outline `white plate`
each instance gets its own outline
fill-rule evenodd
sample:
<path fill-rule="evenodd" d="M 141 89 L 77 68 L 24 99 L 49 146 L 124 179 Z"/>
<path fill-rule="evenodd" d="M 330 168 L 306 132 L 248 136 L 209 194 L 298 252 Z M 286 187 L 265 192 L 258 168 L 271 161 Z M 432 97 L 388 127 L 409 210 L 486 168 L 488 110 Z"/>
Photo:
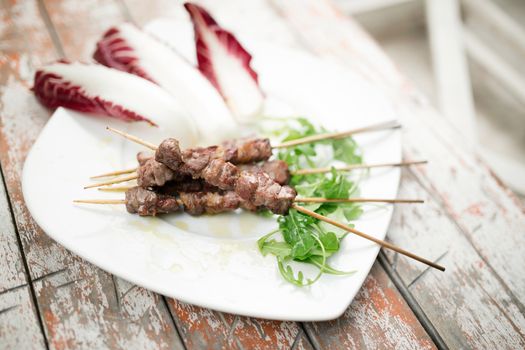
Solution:
<path fill-rule="evenodd" d="M 275 220 L 262 218 L 247 213 L 195 218 L 183 214 L 156 218 L 142 218 L 128 214 L 123 206 L 78 206 L 71 204 L 74 198 L 122 198 L 124 194 L 82 190 L 90 175 L 133 166 L 135 152 L 141 148 L 105 131 L 106 124 L 152 139 L 155 131 L 141 124 L 127 124 L 107 118 L 96 118 L 58 108 L 44 129 L 27 157 L 23 174 L 23 193 L 30 212 L 45 232 L 68 249 L 105 270 L 141 286 L 182 301 L 226 312 L 270 319 L 312 321 L 333 319 L 342 314 L 360 288 L 378 253 L 378 247 L 358 237 L 348 235 L 339 253 L 329 262 L 336 268 L 358 271 L 347 277 L 325 275 L 311 287 L 299 288 L 284 281 L 277 270 L 274 256 L 262 257 L 256 246 L 256 239 L 276 226 Z M 396 118 L 392 106 L 358 74 L 299 52 L 267 45 L 251 45 L 261 82 L 276 111 L 282 110 L 282 106 L 321 122 L 326 128 L 340 130 L 363 126 Z M 400 161 L 402 152 L 399 131 L 387 131 L 362 135 L 357 139 L 364 149 L 364 160 L 369 163 Z M 396 197 L 400 173 L 398 169 L 375 170 L 361 185 L 361 195 L 368 197 Z M 368 206 L 364 217 L 356 223 L 357 229 L 384 239 L 393 208 Z M 155 134 L 155 141 L 165 135 L 160 131 Z"/>

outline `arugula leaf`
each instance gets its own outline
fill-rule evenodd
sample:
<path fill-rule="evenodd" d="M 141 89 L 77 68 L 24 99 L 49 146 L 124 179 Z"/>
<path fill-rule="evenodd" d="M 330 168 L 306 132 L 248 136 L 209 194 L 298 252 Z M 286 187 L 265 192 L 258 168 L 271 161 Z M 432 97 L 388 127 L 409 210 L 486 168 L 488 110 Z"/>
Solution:
<path fill-rule="evenodd" d="M 322 265 L 322 258 L 318 256 L 312 256 L 306 261 L 316 266 L 323 269 L 323 272 L 335 275 L 350 275 L 356 272 L 357 271 L 341 271 L 334 268 L 333 268 L 327 264 Z"/>
<path fill-rule="evenodd" d="M 311 234 L 311 230 L 310 226 L 317 220 L 305 215 L 293 209 L 290 210 L 288 215 L 279 217 L 278 221 L 280 230 L 286 243 L 288 243 L 291 247 L 291 256 L 293 259 L 304 260 L 309 256 L 310 251 L 314 248 L 316 243 Z"/>
<path fill-rule="evenodd" d="M 292 209 L 287 216 L 278 217 L 279 228 L 258 240 L 259 249 L 264 256 L 270 254 L 276 257 L 279 271 L 285 280 L 298 286 L 307 286 L 318 280 L 323 273 L 338 275 L 345 275 L 353 273 L 338 270 L 333 268 L 326 263 L 328 258 L 339 251 L 342 239 L 349 233 L 339 229 Z M 331 160 L 321 159 L 326 154 L 332 154 L 334 159 L 350 164 L 361 163 L 362 159 L 360 150 L 357 143 L 350 137 L 334 140 L 324 140 L 279 150 L 277 157 L 286 162 L 292 171 L 307 167 L 317 167 L 320 161 L 329 164 Z M 337 171 L 333 168 L 330 173 L 324 174 L 294 175 L 289 182 L 296 190 L 299 196 L 305 197 L 348 198 L 357 191 L 358 183 L 351 180 L 347 173 Z M 351 225 L 349 221 L 356 220 L 362 213 L 360 206 L 354 203 L 313 203 L 304 206 L 320 214 L 328 216 Z M 282 124 L 272 133 L 284 141 L 288 141 L 327 132 L 324 128 L 317 127 L 306 119 L 299 117 L 287 122 Z M 318 274 L 312 279 L 305 278 L 303 271 L 294 272 L 292 261 L 309 264 L 319 269 Z M 282 235 L 283 241 L 270 238 L 278 232 Z"/>
<path fill-rule="evenodd" d="M 342 161 L 346 163 L 351 164 L 362 163 L 362 158 L 360 154 L 359 149 L 354 139 L 350 138 L 345 138 L 341 139 L 332 140 L 332 145 L 334 152 L 334 159 Z"/>

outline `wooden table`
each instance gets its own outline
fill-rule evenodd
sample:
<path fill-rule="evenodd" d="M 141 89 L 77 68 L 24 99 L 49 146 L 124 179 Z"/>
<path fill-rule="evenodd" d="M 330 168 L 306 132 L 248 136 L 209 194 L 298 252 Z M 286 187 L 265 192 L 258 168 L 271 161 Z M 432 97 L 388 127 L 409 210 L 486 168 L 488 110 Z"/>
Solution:
<path fill-rule="evenodd" d="M 73 60 L 89 60 L 96 39 L 111 25 L 127 20 L 142 24 L 158 16 L 181 17 L 184 13 L 176 1 L 103 0 L 5 0 L 1 2 L 0 50 L 0 159 L 2 180 L 0 189 L 0 348 L 24 349 L 105 348 L 143 349 L 172 348 L 304 349 L 357 348 L 525 348 L 525 209 L 479 157 L 464 144 L 460 130 L 454 130 L 403 77 L 368 35 L 325 0 L 240 0 L 203 2 L 225 26 L 259 40 L 268 40 L 307 51 L 357 70 L 394 100 L 403 124 L 403 151 L 406 158 L 431 160 L 429 166 L 403 170 L 400 196 L 425 198 L 425 206 L 397 206 L 387 238 L 392 242 L 439 262 L 448 268 L 444 274 L 388 252 L 381 252 L 361 291 L 343 316 L 331 322 L 305 323 L 267 321 L 221 313 L 186 304 L 153 293 L 109 274 L 75 256 L 50 239 L 33 221 L 24 203 L 20 181 L 25 156 L 52 112 L 38 105 L 30 91 L 34 70 L 45 63 L 63 57 Z"/>

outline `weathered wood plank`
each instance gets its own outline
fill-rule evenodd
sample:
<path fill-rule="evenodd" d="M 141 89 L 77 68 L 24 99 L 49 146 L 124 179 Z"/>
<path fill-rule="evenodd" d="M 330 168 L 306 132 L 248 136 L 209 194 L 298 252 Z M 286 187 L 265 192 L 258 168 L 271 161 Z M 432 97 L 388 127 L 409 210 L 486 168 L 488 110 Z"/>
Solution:
<path fill-rule="evenodd" d="M 82 1 L 51 1 L 43 0 L 46 9 L 59 39 L 62 44 L 65 56 L 70 60 L 79 60 L 85 62 L 92 61 L 91 57 L 95 49 L 96 42 L 109 27 L 125 20 L 125 14 L 122 9 L 117 0 L 101 1 L 94 0 Z"/>
<path fill-rule="evenodd" d="M 280 12 L 294 28 L 305 44 L 320 55 L 357 68 L 393 98 L 400 113 L 401 120 L 405 126 L 404 147 L 407 158 L 428 158 L 431 163 L 427 166 L 414 169 L 418 181 L 403 182 L 403 191 L 418 191 L 418 184 L 424 186 L 426 192 L 401 192 L 422 197 L 430 197 L 435 201 L 425 207 L 397 208 L 394 222 L 388 236 L 396 243 L 436 259 L 446 253 L 442 260 L 449 270 L 444 274 L 427 271 L 423 267 L 399 258 L 397 269 L 425 312 L 451 347 L 523 347 L 523 307 L 525 277 L 519 267 L 525 264 L 524 239 L 525 220 L 519 203 L 472 151 L 467 149 L 459 134 L 428 106 L 421 102 L 421 96 L 396 74 L 393 66 L 381 51 L 372 47 L 374 43 L 364 39 L 361 30 L 326 2 L 312 1 L 273 2 Z"/>
<path fill-rule="evenodd" d="M 40 327 L 36 308 L 32 300 L 31 291 L 27 282 L 25 269 L 14 225 L 12 221 L 9 205 L 3 183 L 3 178 L 0 173 L 0 336 L 2 348 L 13 348 L 41 349 L 45 348 L 45 340 Z"/>
<path fill-rule="evenodd" d="M 26 273 L 21 254 L 21 248 L 18 244 L 16 231 L 12 221 L 11 212 L 8 201 L 3 182 L 3 177 L 0 172 L 0 265 L 0 294 L 5 290 L 19 286 L 27 283 L 26 277 Z"/>
<path fill-rule="evenodd" d="M 213 349 L 287 349 L 293 346 L 298 349 L 312 349 L 299 324 L 292 322 L 279 322 L 243 317 L 209 310 L 170 299 L 169 306 L 181 331 L 181 335 L 188 349 L 200 349 L 204 348 Z"/>
<path fill-rule="evenodd" d="M 417 196 L 426 200 L 426 206 L 415 206 L 408 210 L 396 210 L 388 237 L 395 243 L 438 259 L 448 270 L 444 273 L 424 269 L 398 256 L 395 268 L 432 323 L 436 327 L 447 344 L 452 348 L 466 347 L 473 348 L 519 348 L 525 346 L 524 330 L 525 326 L 525 316 L 504 283 L 484 261 L 455 222 L 445 212 L 438 198 L 421 185 L 420 176 L 405 170 L 399 196 Z"/>
<path fill-rule="evenodd" d="M 57 349 L 76 349 L 80 348 L 93 349 L 109 348 L 128 349 L 164 349 L 183 348 L 174 325 L 160 296 L 121 280 L 112 279 L 112 276 L 89 264 L 83 263 L 38 279 L 34 284 L 50 348 Z"/>
<path fill-rule="evenodd" d="M 45 340 L 38 322 L 38 316 L 35 311 L 29 286 L 25 283 L 24 285 L 5 290 L 0 293 L 0 348 L 5 349 L 45 349 Z"/>
<path fill-rule="evenodd" d="M 38 104 L 29 90 L 34 71 L 37 67 L 56 58 L 57 53 L 35 1 L 20 1 L 5 5 L 11 23 L 3 28 L 10 28 L 2 33 L 2 41 L 7 57 L 2 62 L 0 79 L 3 83 L 0 97 L 2 104 L 0 124 L 0 159 L 21 239 L 43 324 L 51 348 L 97 348 L 111 346 L 125 348 L 182 348 L 182 344 L 163 300 L 153 293 L 133 286 L 122 280 L 113 280 L 111 276 L 74 256 L 53 241 L 40 230 L 31 218 L 23 201 L 20 184 L 21 171 L 25 156 L 51 113 Z M 97 19 L 74 13 L 76 4 L 70 2 L 68 8 L 70 12 L 61 15 L 75 18 L 76 23 L 90 22 L 96 27 Z M 31 323 L 26 321 L 19 323 L 29 329 Z M 76 49 L 81 42 L 81 37 L 75 38 Z M 67 52 L 72 51 L 67 44 L 63 46 Z"/>
<path fill-rule="evenodd" d="M 39 324 L 38 314 L 27 280 L 25 267 L 23 262 L 22 249 L 19 244 L 8 201 L 7 194 L 4 188 L 4 180 L 0 173 L 0 337 L 3 348 L 29 348 L 40 349 L 45 348 L 45 339 Z M 24 54 L 27 43 L 20 40 L 19 30 L 29 30 L 29 35 L 33 35 L 35 42 L 42 47 L 52 47 L 47 37 L 40 35 L 37 30 L 41 22 L 37 22 L 26 28 L 16 26 L 15 23 L 28 21 L 37 16 L 38 10 L 34 3 L 21 2 L 10 4 L 2 2 L 0 8 L 0 128 L 9 132 L 11 127 L 5 120 L 5 114 L 10 112 L 11 100 L 17 96 L 16 91 L 25 91 L 28 87 L 15 83 L 16 77 L 25 72 L 18 69 L 21 65 L 30 65 L 30 57 Z M 16 152 L 8 153 L 6 149 L 6 139 L 0 133 L 0 161 L 2 161 L 2 171 L 6 176 L 6 183 L 15 176 L 6 164 L 5 159 L 9 162 Z M 31 110 L 27 110 L 27 114 L 31 114 Z M 9 89 L 15 84 L 14 90 Z M 24 102 L 19 102 L 21 107 Z"/>
<path fill-rule="evenodd" d="M 416 317 L 411 312 L 407 312 L 408 307 L 403 299 L 380 265 L 376 262 L 364 283 L 363 287 L 342 317 L 333 321 L 312 323 L 306 323 L 305 327 L 316 348 L 323 349 L 337 349 L 341 348 L 354 349 L 434 349 L 435 345 L 419 323 Z"/>

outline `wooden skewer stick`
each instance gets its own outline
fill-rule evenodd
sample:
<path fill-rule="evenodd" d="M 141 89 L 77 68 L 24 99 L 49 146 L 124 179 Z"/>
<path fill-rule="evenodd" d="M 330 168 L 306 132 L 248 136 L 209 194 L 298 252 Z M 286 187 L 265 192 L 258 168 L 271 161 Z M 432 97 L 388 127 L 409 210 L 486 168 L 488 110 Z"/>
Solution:
<path fill-rule="evenodd" d="M 122 136 L 127 139 L 151 149 L 152 150 L 157 150 L 157 146 L 130 134 L 124 132 L 107 126 L 106 129 Z"/>
<path fill-rule="evenodd" d="M 388 163 L 366 164 L 350 164 L 352 165 L 333 167 L 337 171 L 350 171 L 358 169 L 367 169 L 383 167 L 395 167 L 425 164 L 429 162 L 426 160 L 420 160 L 418 161 L 408 161 L 396 163 Z M 331 172 L 332 168 L 330 167 L 325 167 L 323 168 L 312 168 L 300 169 L 290 173 L 293 175 L 305 175 Z M 116 171 L 91 177 L 91 179 L 114 176 L 132 173 L 139 168 L 132 169 Z"/>
<path fill-rule="evenodd" d="M 293 202 L 306 203 L 355 203 L 366 202 L 389 203 L 424 203 L 424 200 L 418 199 L 387 199 L 365 198 L 349 198 L 345 199 L 341 198 L 331 199 L 325 198 L 311 197 L 309 198 L 295 198 Z"/>
<path fill-rule="evenodd" d="M 126 204 L 126 200 L 121 199 L 123 200 L 118 199 L 114 200 L 110 199 L 106 200 L 102 199 L 97 199 L 93 200 L 74 200 L 73 203 L 77 203 L 96 204 Z"/>
<path fill-rule="evenodd" d="M 272 147 L 273 148 L 285 148 L 303 144 L 308 143 L 319 141 L 327 139 L 337 139 L 347 137 L 356 134 L 365 132 L 378 131 L 382 130 L 387 129 L 399 128 L 400 126 L 397 121 L 393 120 L 391 121 L 385 122 L 369 126 L 342 132 L 338 132 L 322 134 L 314 135 L 302 138 L 281 143 Z"/>
<path fill-rule="evenodd" d="M 359 133 L 383 130 L 386 129 L 399 128 L 400 126 L 397 121 L 394 120 L 386 122 L 351 130 L 340 132 L 329 133 L 314 135 L 286 142 L 271 147 L 273 148 L 284 148 L 328 139 L 335 139 L 347 137 Z M 107 126 L 106 129 L 153 150 L 158 149 L 155 145 L 137 137 L 116 129 Z"/>
<path fill-rule="evenodd" d="M 111 177 L 120 175 L 129 174 L 134 172 L 137 171 L 138 168 L 136 166 L 135 168 L 122 170 L 110 172 L 94 176 L 90 177 L 92 179 L 96 179 L 100 178 Z"/>
<path fill-rule="evenodd" d="M 111 180 L 90 185 L 84 187 L 84 189 L 94 188 L 99 187 L 106 186 L 118 183 L 134 180 L 138 178 L 138 174 L 134 174 Z"/>
<path fill-rule="evenodd" d="M 421 262 L 427 265 L 445 272 L 445 268 L 433 262 L 412 253 L 385 241 L 381 240 L 357 230 L 347 225 L 341 223 L 322 215 L 298 205 L 292 203 L 292 207 L 298 211 L 315 218 L 340 228 L 344 230 L 355 234 L 361 237 L 374 242 L 385 248 L 393 250 L 401 254 Z M 74 200 L 73 203 L 100 204 L 126 204 L 126 200 L 105 200 L 101 199 L 99 200 Z"/>
<path fill-rule="evenodd" d="M 367 164 L 354 164 L 343 166 L 333 167 L 337 171 L 350 171 L 358 169 L 367 169 L 383 167 L 394 167 L 414 165 L 421 164 L 425 164 L 429 162 L 425 160 L 421 160 L 419 161 L 408 161 L 396 163 L 389 163 Z M 307 175 L 312 174 L 327 173 L 332 171 L 332 167 L 323 167 L 325 168 L 320 168 L 300 169 L 290 173 L 293 175 Z"/>
<path fill-rule="evenodd" d="M 340 228 L 344 230 L 355 234 L 361 237 L 374 242 L 385 248 L 390 249 L 408 257 L 409 257 L 425 264 L 441 271 L 445 271 L 445 267 L 405 250 L 390 243 L 376 238 L 355 229 L 347 225 L 343 224 L 305 208 L 295 204 L 292 204 L 292 208 L 296 209 L 298 211 L 315 218 L 328 223 L 332 225 Z"/>
<path fill-rule="evenodd" d="M 116 186 L 114 187 L 106 187 L 98 188 L 99 191 L 110 192 L 124 192 L 134 187 L 130 186 Z"/>

